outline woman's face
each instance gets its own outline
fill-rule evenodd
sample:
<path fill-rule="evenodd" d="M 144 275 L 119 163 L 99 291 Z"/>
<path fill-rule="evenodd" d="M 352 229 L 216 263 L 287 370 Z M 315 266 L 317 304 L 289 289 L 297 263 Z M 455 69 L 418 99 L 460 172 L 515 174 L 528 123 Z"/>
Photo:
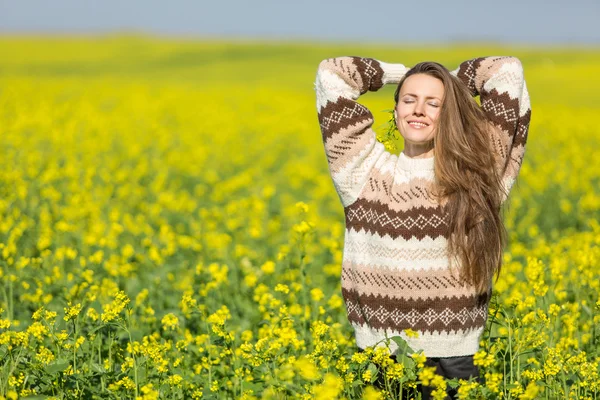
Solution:
<path fill-rule="evenodd" d="M 444 95 L 444 86 L 441 80 L 425 74 L 416 74 L 406 78 L 400 90 L 397 104 L 395 110 L 395 116 L 397 127 L 405 141 L 416 144 L 422 144 L 431 141 L 433 138 Z"/>

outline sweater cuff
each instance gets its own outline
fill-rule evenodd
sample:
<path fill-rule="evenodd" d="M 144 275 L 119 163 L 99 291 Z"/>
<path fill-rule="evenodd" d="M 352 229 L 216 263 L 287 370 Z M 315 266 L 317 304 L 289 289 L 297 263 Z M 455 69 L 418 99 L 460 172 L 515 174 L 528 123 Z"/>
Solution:
<path fill-rule="evenodd" d="M 391 63 L 380 62 L 380 66 L 383 71 L 383 76 L 382 81 L 384 84 L 388 84 L 392 83 L 394 84 L 398 83 L 410 68 L 405 67 L 403 64 Z"/>

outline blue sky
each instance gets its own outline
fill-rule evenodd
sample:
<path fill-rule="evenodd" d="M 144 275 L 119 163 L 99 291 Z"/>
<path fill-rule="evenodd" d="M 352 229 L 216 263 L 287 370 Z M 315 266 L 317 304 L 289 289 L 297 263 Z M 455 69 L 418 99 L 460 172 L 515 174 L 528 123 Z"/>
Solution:
<path fill-rule="evenodd" d="M 478 1 L 456 0 L 452 1 L 426 0 L 399 1 L 311 0 L 280 1 L 270 0 L 212 0 L 174 0 L 168 1 L 146 0 L 0 0 L 0 33 L 55 33 L 92 34 L 124 31 L 150 34 L 199 37 L 288 39 L 343 42 L 422 43 L 445 43 L 458 41 L 533 44 L 573 44 L 600 45 L 600 30 L 597 25 L 600 14 L 600 0 L 512 0 Z"/>

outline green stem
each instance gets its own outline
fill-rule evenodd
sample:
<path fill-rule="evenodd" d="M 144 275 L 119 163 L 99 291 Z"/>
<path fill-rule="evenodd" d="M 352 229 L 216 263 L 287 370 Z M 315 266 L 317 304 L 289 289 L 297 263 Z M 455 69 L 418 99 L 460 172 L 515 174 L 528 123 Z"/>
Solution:
<path fill-rule="evenodd" d="M 132 352 L 131 354 L 133 359 L 134 369 L 135 392 L 136 399 L 139 395 L 138 390 L 139 384 L 138 380 L 137 361 L 135 354 L 135 351 L 131 334 L 130 329 L 129 329 L 131 325 L 130 320 L 130 316 L 131 310 L 127 308 L 126 316 L 127 314 L 127 327 L 126 331 L 127 331 L 130 343 L 132 347 Z"/>
<path fill-rule="evenodd" d="M 508 342 L 509 350 L 510 370 L 510 380 L 511 384 L 514 380 L 513 373 L 513 364 L 512 345 L 512 327 L 509 320 L 508 322 L 509 326 L 508 325 L 509 330 L 508 334 L 509 334 Z"/>
<path fill-rule="evenodd" d="M 8 305 L 8 318 L 11 322 L 14 318 L 14 311 L 13 306 L 14 308 L 13 295 L 13 286 L 12 281 L 9 277 L 9 293 L 7 305 Z"/>
<path fill-rule="evenodd" d="M 73 373 L 76 374 L 77 372 L 77 360 L 76 355 L 77 351 L 78 331 L 78 325 L 76 322 L 77 318 L 78 320 L 78 315 L 76 318 L 72 320 L 74 328 L 74 337 L 75 341 L 73 345 Z M 77 380 L 76 379 L 76 384 L 77 392 L 80 393 L 79 381 Z"/>

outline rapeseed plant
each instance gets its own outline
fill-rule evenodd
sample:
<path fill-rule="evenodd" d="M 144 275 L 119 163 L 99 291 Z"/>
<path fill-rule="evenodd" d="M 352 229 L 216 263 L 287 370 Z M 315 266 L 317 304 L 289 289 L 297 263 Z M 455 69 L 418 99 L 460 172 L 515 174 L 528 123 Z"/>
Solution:
<path fill-rule="evenodd" d="M 459 398 L 557 398 L 596 399 L 600 394 L 600 189 L 600 136 L 595 122 L 599 107 L 596 73 L 600 57 L 594 50 L 517 50 L 525 65 L 534 112 L 524 165 L 504 214 L 509 236 L 502 273 L 495 284 L 487 328 L 475 360 L 486 383 L 446 381 L 425 366 L 425 355 L 404 347 L 394 363 L 386 354 L 385 343 L 358 353 L 346 316 L 339 278 L 343 253 L 344 219 L 328 173 L 314 108 L 314 93 L 307 89 L 316 69 L 315 59 L 343 50 L 302 46 L 154 40 L 139 37 L 94 39 L 93 52 L 86 40 L 19 38 L 0 38 L 0 86 L 1 165 L 0 234 L 0 400 L 46 395 L 50 398 L 113 397 L 143 399 L 174 398 L 300 398 L 391 399 L 411 395 L 418 399 L 417 385 L 432 385 L 434 398 L 444 398 L 447 386 L 457 385 Z M 355 48 L 360 53 L 408 64 L 433 57 L 449 65 L 496 49 L 459 48 L 414 50 Z M 379 140 L 393 153 L 402 146 L 388 113 L 392 89 L 366 96 L 364 101 L 385 124 L 376 126 Z M 297 62 L 290 74 L 285 60 L 289 52 Z M 585 106 L 565 102 L 565 95 L 585 100 Z M 561 62 L 577 55 L 579 63 Z"/>

